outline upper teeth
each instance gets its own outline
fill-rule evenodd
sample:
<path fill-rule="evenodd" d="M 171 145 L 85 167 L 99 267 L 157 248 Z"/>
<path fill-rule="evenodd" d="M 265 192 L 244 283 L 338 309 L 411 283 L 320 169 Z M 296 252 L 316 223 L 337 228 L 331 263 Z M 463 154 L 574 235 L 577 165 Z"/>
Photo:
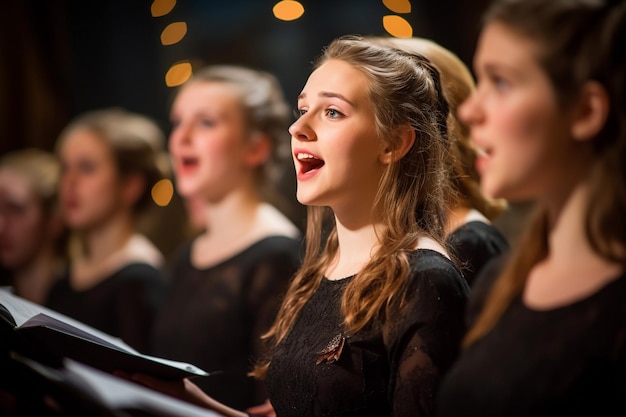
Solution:
<path fill-rule="evenodd" d="M 313 155 L 306 153 L 298 153 L 296 156 L 298 157 L 296 158 L 300 160 L 305 159 L 316 159 Z"/>

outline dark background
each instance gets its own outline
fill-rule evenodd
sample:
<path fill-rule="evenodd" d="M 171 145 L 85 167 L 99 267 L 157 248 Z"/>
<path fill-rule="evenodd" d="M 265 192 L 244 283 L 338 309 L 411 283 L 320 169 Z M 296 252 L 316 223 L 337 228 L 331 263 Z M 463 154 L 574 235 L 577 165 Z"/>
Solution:
<path fill-rule="evenodd" d="M 152 17 L 149 0 L 13 0 L 0 2 L 0 130 L 2 136 L 0 153 L 28 146 L 36 146 L 51 149 L 61 128 L 74 116 L 86 110 L 109 106 L 120 106 L 149 115 L 158 121 L 167 134 L 169 127 L 167 114 L 171 89 L 165 86 L 164 77 L 169 67 L 177 61 L 191 60 L 194 66 L 213 63 L 238 63 L 270 71 L 280 79 L 288 99 L 293 104 L 308 75 L 311 62 L 329 41 L 342 34 L 385 35 L 381 17 L 396 14 L 384 6 L 382 0 L 302 0 L 306 12 L 301 18 L 290 22 L 280 21 L 273 16 L 272 9 L 277 0 L 179 0 L 171 13 L 161 17 Z M 479 17 L 487 0 L 412 0 L 412 13 L 400 15 L 412 24 L 415 36 L 429 37 L 455 52 L 469 65 L 477 34 Z M 178 44 L 163 46 L 160 41 L 160 33 L 169 23 L 184 20 L 189 28 L 187 34 Z"/>
<path fill-rule="evenodd" d="M 383 16 L 396 14 L 387 8 L 381 0 L 301 0 L 306 12 L 300 19 L 288 22 L 277 20 L 271 12 L 278 0 L 179 0 L 171 12 L 161 17 L 151 17 L 151 0 L 0 0 L 0 156 L 9 151 L 32 146 L 52 150 L 60 130 L 75 116 L 85 111 L 103 107 L 120 106 L 152 117 L 168 135 L 169 131 L 168 112 L 171 89 L 165 85 L 165 73 L 177 61 L 190 60 L 195 68 L 207 64 L 220 63 L 241 64 L 272 72 L 278 77 L 292 106 L 310 71 L 311 62 L 333 38 L 344 34 L 387 35 L 382 23 Z M 480 17 L 489 0 L 412 0 L 412 13 L 400 15 L 412 25 L 414 36 L 430 38 L 456 53 L 469 67 L 479 29 Z M 184 210 L 176 195 L 169 207 L 161 210 L 158 227 L 147 227 L 147 233 L 168 256 L 185 237 Z M 511 240 L 515 240 L 521 227 L 520 216 L 525 214 L 527 207 L 523 204 L 519 210 L 516 205 L 496 223 Z M 160 34 L 167 25 L 179 21 L 187 22 L 187 34 L 179 43 L 167 46 L 161 45 Z M 304 227 L 304 208 L 296 207 L 294 222 Z M 283 191 L 295 202 L 292 183 Z"/>

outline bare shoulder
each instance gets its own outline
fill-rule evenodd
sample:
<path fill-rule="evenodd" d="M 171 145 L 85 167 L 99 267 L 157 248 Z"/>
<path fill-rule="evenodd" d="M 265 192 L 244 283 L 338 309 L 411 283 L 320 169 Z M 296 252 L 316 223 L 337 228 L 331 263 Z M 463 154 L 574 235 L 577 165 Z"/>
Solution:
<path fill-rule="evenodd" d="M 270 204 L 264 203 L 259 206 L 254 224 L 254 231 L 260 236 L 284 236 L 293 238 L 297 238 L 301 234 L 299 229 L 279 210 Z"/>
<path fill-rule="evenodd" d="M 423 237 L 425 236 L 419 238 L 418 243 L 416 249 L 426 249 L 431 250 L 437 252 L 441 254 L 450 260 L 449 252 L 439 243 L 433 239 L 429 237 Z"/>
<path fill-rule="evenodd" d="M 122 250 L 126 262 L 131 263 L 137 262 L 138 263 L 145 263 L 153 266 L 156 268 L 160 268 L 164 262 L 164 257 L 158 248 L 146 236 L 139 234 L 134 234 L 127 244 Z"/>

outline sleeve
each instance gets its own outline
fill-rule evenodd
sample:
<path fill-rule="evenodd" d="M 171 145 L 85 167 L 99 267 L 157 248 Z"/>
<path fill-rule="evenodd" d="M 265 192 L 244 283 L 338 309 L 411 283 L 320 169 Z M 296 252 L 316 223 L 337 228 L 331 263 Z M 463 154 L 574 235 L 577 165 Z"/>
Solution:
<path fill-rule="evenodd" d="M 464 321 L 464 313 L 469 295 L 469 288 L 457 269 L 445 264 L 416 273 L 413 278 L 413 283 L 408 287 L 407 303 L 397 316 L 399 320 L 391 322 L 389 330 L 391 372 L 389 392 L 394 417 L 409 416 L 430 416 L 434 414 L 436 390 L 442 377 L 457 357 L 460 349 L 460 342 L 465 330 Z"/>
<path fill-rule="evenodd" d="M 273 323 L 289 283 L 300 264 L 299 252 L 295 247 L 291 247 L 266 255 L 263 260 L 256 265 L 249 284 L 247 304 L 247 314 L 252 327 L 250 331 L 253 356 L 252 363 L 262 359 L 266 355 L 265 344 L 260 337 L 269 329 Z M 259 381 L 256 398 L 259 404 L 268 399 L 263 383 Z"/>
<path fill-rule="evenodd" d="M 509 253 L 508 252 L 494 258 L 489 262 L 485 266 L 472 286 L 472 293 L 468 305 L 466 313 L 466 324 L 468 328 L 472 326 L 481 312 L 489 295 L 490 291 L 503 269 L 509 257 Z"/>
<path fill-rule="evenodd" d="M 119 337 L 138 351 L 145 354 L 149 352 L 150 341 L 152 326 L 158 310 L 163 298 L 165 289 L 165 282 L 161 271 L 149 265 L 143 265 L 129 270 L 123 280 L 123 287 L 116 298 L 116 318 L 119 324 Z"/>

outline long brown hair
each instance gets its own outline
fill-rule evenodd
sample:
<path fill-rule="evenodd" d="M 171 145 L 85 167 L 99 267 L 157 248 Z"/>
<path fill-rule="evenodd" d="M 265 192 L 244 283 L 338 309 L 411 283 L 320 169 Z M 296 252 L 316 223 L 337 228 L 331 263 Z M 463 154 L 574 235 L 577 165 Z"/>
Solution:
<path fill-rule="evenodd" d="M 507 207 L 506 201 L 501 199 L 493 199 L 483 194 L 480 188 L 480 177 L 475 165 L 477 154 L 476 148 L 470 143 L 469 128 L 458 119 L 457 112 L 459 105 L 468 98 L 475 89 L 475 82 L 469 69 L 457 55 L 432 40 L 416 37 L 409 38 L 373 37 L 372 41 L 424 56 L 433 64 L 440 73 L 442 90 L 450 109 L 447 120 L 448 133 L 451 155 L 448 172 L 452 187 L 452 194 L 449 198 L 452 207 L 461 206 L 476 209 L 491 221 L 497 218 Z"/>
<path fill-rule="evenodd" d="M 623 46 L 626 42 L 626 2 L 606 0 L 502 0 L 494 3 L 485 15 L 485 23 L 498 22 L 536 43 L 539 52 L 537 59 L 551 81 L 560 105 L 564 108 L 575 99 L 585 82 L 593 80 L 603 85 L 609 97 L 609 113 L 606 123 L 593 142 L 598 168 L 593 171 L 591 182 L 591 193 L 586 211 L 585 229 L 587 238 L 594 251 L 605 259 L 626 265 L 626 223 L 626 116 L 625 112 L 626 62 Z M 512 258 L 496 281 L 476 322 L 464 340 L 465 347 L 485 335 L 494 325 L 513 300 L 522 293 L 528 275 L 533 266 L 547 256 L 547 215 L 545 209 L 538 207 Z"/>
<path fill-rule="evenodd" d="M 373 212 L 385 226 L 379 234 L 380 245 L 372 259 L 348 284 L 342 299 L 342 310 L 345 328 L 349 334 L 354 333 L 376 320 L 384 321 L 399 300 L 393 295 L 400 295 L 409 270 L 408 253 L 415 249 L 419 236 L 428 236 L 443 243 L 446 212 L 444 200 L 448 187 L 444 161 L 447 157 L 446 121 L 448 107 L 441 91 L 439 75 L 426 59 L 400 51 L 375 45 L 359 37 L 349 36 L 333 40 L 316 63 L 316 68 L 331 59 L 344 61 L 363 73 L 368 80 L 367 90 L 375 111 L 376 134 L 392 150 L 400 140 L 398 127 L 410 125 L 417 135 L 414 144 L 404 157 L 388 166 L 379 184 Z M 277 346 L 286 336 L 293 325 L 301 309 L 315 291 L 322 279 L 325 268 L 338 252 L 338 240 L 335 224 L 328 208 L 308 207 L 305 260 L 289 288 L 274 325 L 263 337 L 268 341 L 270 349 Z M 253 374 L 259 377 L 263 376 L 269 364 L 267 360 L 255 368 Z"/>

